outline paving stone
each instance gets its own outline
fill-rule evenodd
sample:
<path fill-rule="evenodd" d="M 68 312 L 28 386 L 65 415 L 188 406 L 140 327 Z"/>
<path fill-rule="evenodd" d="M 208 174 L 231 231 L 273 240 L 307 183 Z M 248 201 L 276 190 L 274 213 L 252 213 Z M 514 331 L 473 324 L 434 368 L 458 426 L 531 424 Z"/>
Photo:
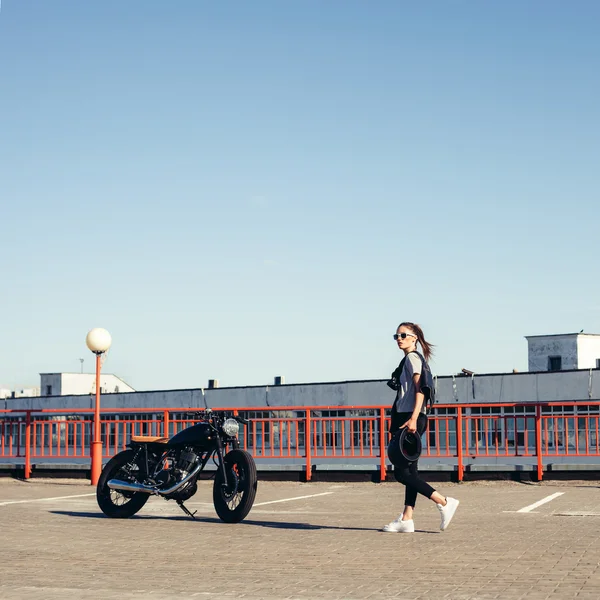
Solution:
<path fill-rule="evenodd" d="M 600 512 L 599 486 L 569 482 L 536 485 L 507 482 L 478 482 L 440 485 L 440 491 L 459 498 L 462 502 L 447 532 L 439 532 L 439 514 L 433 503 L 420 498 L 415 512 L 416 534 L 387 534 L 378 530 L 402 510 L 403 488 L 398 484 L 260 482 L 255 506 L 245 521 L 234 526 L 220 522 L 212 507 L 211 482 L 201 482 L 198 494 L 187 503 L 192 510 L 198 510 L 196 522 L 188 518 L 173 503 L 154 498 L 131 520 L 112 520 L 104 517 L 97 507 L 93 488 L 78 481 L 36 480 L 26 482 L 0 478 L 0 598 L 10 600 L 88 600 L 100 598 L 111 600 L 231 599 L 350 600 L 397 598 L 403 600 L 537 600 L 558 599 L 591 600 L 600 598 L 600 547 L 597 517 L 563 516 L 578 511 Z M 557 491 L 565 494 L 527 514 L 515 512 Z M 325 493 L 331 494 L 265 505 L 260 503 Z"/>

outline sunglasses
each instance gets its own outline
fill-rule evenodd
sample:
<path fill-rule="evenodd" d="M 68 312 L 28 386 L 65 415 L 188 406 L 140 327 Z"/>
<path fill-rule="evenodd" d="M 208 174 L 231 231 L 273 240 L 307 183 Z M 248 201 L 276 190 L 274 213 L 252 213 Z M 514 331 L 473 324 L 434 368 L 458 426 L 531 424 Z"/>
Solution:
<path fill-rule="evenodd" d="M 403 333 L 405 332 L 402 333 L 393 335 L 393 339 L 396 341 L 399 339 L 405 339 L 409 336 L 413 337 L 417 337 L 416 335 L 409 333 Z"/>

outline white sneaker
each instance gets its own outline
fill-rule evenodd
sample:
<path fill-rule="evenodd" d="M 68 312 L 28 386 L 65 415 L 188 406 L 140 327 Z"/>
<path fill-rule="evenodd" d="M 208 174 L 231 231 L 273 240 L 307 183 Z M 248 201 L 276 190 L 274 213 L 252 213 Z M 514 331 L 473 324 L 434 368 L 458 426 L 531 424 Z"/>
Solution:
<path fill-rule="evenodd" d="M 453 498 L 447 497 L 446 500 L 447 502 L 445 506 L 438 504 L 438 508 L 441 514 L 441 523 L 440 528 L 442 532 L 447 528 L 451 521 L 459 504 L 459 500 Z"/>
<path fill-rule="evenodd" d="M 381 530 L 385 532 L 404 533 L 413 533 L 415 530 L 414 524 L 414 520 L 407 520 L 403 521 L 399 519 L 385 525 Z"/>

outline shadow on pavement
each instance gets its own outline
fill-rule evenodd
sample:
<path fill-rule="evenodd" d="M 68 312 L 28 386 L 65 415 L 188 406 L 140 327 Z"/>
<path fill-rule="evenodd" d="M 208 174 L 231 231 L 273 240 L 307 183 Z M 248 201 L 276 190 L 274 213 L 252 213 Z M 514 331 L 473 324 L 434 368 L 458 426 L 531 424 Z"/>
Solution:
<path fill-rule="evenodd" d="M 273 521 L 259 521 L 250 519 L 246 519 L 236 525 L 241 526 L 248 525 L 279 529 L 306 530 L 332 530 L 355 531 L 382 531 L 378 528 L 317 525 L 305 523 L 275 522 Z M 55 511 L 49 511 L 53 514 L 79 518 L 89 518 L 110 519 L 100 512 Z M 127 520 L 147 520 L 192 521 L 191 517 L 181 516 L 135 515 Z M 194 520 L 199 523 L 221 524 L 226 525 L 223 521 L 214 517 L 196 517 Z M 415 533 L 421 533 L 430 534 L 439 532 L 420 530 L 416 530 Z"/>

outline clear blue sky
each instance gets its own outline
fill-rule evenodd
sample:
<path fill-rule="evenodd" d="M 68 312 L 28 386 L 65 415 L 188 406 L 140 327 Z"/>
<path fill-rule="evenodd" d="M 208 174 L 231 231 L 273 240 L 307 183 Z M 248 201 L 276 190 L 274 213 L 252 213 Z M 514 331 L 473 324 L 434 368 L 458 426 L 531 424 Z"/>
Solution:
<path fill-rule="evenodd" d="M 272 384 L 273 375 L 285 375 L 287 383 L 386 378 L 401 358 L 391 336 L 400 320 L 418 321 L 437 348 L 432 370 L 442 376 L 460 371 L 497 372 L 528 369 L 525 335 L 579 331 L 600 333 L 599 221 L 600 117 L 600 3 L 591 1 L 416 2 L 386 1 L 157 1 L 3 0 L 0 15 L 0 282 L 0 383 L 8 387 L 39 384 L 38 372 L 79 371 L 81 356 L 90 371 L 93 357 L 84 345 L 87 330 L 101 326 L 112 332 L 113 346 L 105 367 L 139 389 L 202 387 L 212 377 L 226 385 Z"/>

